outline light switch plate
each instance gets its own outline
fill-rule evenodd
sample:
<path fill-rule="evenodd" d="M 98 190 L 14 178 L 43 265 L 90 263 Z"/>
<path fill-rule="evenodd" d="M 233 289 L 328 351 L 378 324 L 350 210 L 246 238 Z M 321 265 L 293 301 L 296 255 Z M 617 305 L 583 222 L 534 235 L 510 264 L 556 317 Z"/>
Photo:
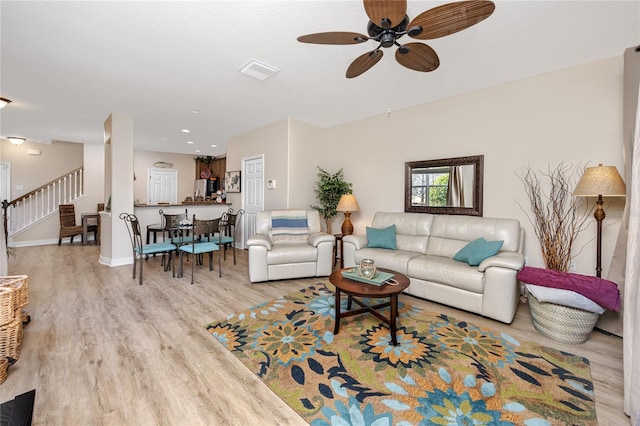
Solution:
<path fill-rule="evenodd" d="M 267 181 L 267 188 L 270 189 L 275 189 L 276 187 L 276 181 L 273 179 L 271 179 Z"/>

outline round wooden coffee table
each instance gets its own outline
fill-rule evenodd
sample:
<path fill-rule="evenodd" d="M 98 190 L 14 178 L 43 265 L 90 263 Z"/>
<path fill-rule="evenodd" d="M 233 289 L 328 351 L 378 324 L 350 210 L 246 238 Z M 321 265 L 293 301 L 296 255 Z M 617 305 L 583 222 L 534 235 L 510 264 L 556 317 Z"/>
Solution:
<path fill-rule="evenodd" d="M 342 271 L 352 269 L 350 268 L 343 269 L 334 271 L 329 277 L 329 281 L 335 286 L 335 320 L 334 335 L 338 334 L 341 319 L 347 317 L 364 313 L 371 313 L 389 326 L 393 345 L 397 347 L 396 326 L 398 299 L 398 295 L 409 286 L 409 278 L 405 275 L 391 270 L 379 268 L 380 271 L 386 272 L 394 274 L 394 278 L 398 283 L 398 285 L 383 284 L 382 287 L 353 280 L 342 276 Z M 385 299 L 389 297 L 389 300 L 382 303 L 370 306 L 355 298 Z M 340 298 L 343 291 L 348 297 L 347 312 L 340 313 Z M 390 307 L 390 315 L 387 317 L 378 311 L 386 307 Z M 361 308 L 351 310 L 353 300 Z"/>

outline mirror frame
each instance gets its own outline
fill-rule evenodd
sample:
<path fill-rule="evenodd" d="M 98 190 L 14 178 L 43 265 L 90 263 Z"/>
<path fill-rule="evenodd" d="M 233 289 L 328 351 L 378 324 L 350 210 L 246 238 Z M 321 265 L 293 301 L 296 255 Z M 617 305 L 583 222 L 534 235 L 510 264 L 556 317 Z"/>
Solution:
<path fill-rule="evenodd" d="M 405 162 L 405 212 L 460 215 L 483 216 L 483 169 L 484 155 L 477 155 L 475 156 L 458 157 L 452 158 L 409 162 Z M 474 165 L 473 207 L 445 207 L 411 206 L 411 182 L 412 170 L 416 168 L 454 166 L 461 166 L 464 165 Z"/>

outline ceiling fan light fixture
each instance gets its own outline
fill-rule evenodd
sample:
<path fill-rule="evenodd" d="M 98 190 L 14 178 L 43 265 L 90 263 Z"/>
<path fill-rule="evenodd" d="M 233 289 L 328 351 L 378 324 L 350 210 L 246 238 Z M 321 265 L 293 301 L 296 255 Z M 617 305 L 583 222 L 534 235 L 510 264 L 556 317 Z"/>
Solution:
<path fill-rule="evenodd" d="M 5 107 L 7 105 L 12 102 L 11 100 L 3 97 L 0 97 L 0 109 Z"/>
<path fill-rule="evenodd" d="M 422 33 L 423 29 L 421 26 L 417 25 L 416 26 L 412 26 L 412 27 L 408 29 L 407 34 L 411 37 L 416 37 L 420 34 Z"/>
<path fill-rule="evenodd" d="M 391 20 L 385 17 L 386 18 L 382 18 L 379 26 L 382 28 L 387 29 L 391 28 Z"/>
<path fill-rule="evenodd" d="M 19 145 L 26 141 L 26 138 L 20 137 L 11 136 L 6 138 L 9 142 L 15 145 Z"/>
<path fill-rule="evenodd" d="M 382 46 L 386 48 L 393 46 L 395 42 L 396 37 L 394 33 L 388 32 L 386 32 L 381 35 L 380 41 L 381 45 Z"/>

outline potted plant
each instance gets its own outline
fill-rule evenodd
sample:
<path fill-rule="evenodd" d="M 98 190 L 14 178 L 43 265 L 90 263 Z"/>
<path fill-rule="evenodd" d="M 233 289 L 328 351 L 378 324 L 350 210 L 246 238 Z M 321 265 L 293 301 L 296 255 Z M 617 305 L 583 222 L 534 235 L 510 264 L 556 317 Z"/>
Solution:
<path fill-rule="evenodd" d="M 589 217 L 589 211 L 583 207 L 582 201 L 578 198 L 572 196 L 572 187 L 581 167 L 573 167 L 560 163 L 554 168 L 548 167 L 547 172 L 540 171 L 541 178 L 529 166 L 520 176 L 529 199 L 532 216 L 528 213 L 518 204 L 526 214 L 534 228 L 535 234 L 540 244 L 543 259 L 547 269 L 557 270 L 567 272 L 571 265 L 573 245 L 579 233 L 587 227 L 586 222 Z M 547 192 L 543 189 L 543 178 L 546 182 Z"/>
<path fill-rule="evenodd" d="M 529 167 L 520 176 L 528 196 L 532 215 L 526 212 L 539 242 L 546 269 L 568 273 L 571 265 L 573 246 L 579 233 L 586 228 L 590 210 L 585 208 L 579 198 L 572 195 L 575 178 L 581 167 L 573 167 L 561 163 L 554 168 L 549 167 L 546 172 L 540 171 L 541 177 Z M 528 301 L 534 327 L 543 335 L 564 343 L 574 344 L 585 342 L 597 321 L 599 314 L 572 307 L 538 300 L 533 294 L 529 294 Z M 545 285 L 543 282 L 525 281 L 537 285 Z M 543 189 L 543 180 L 547 189 Z"/>
<path fill-rule="evenodd" d="M 315 193 L 320 205 L 312 205 L 311 207 L 319 212 L 325 218 L 327 233 L 332 234 L 331 229 L 331 221 L 337 214 L 336 208 L 340 199 L 343 194 L 348 194 L 352 193 L 351 188 L 352 184 L 345 181 L 342 168 L 333 175 L 319 167 L 318 180 L 316 183 Z"/>

